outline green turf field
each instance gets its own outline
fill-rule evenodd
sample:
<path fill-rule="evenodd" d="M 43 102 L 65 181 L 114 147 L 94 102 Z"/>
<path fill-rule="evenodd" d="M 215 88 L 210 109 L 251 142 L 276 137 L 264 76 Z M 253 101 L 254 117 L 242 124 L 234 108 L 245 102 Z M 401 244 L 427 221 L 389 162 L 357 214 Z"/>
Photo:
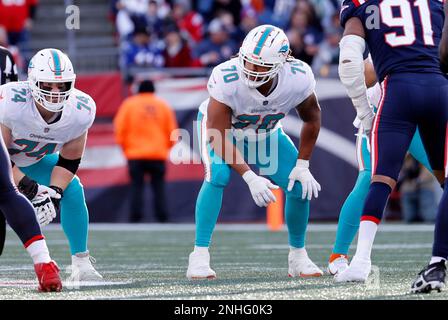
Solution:
<path fill-rule="evenodd" d="M 66 288 L 60 293 L 43 294 L 37 292 L 31 260 L 21 246 L 15 234 L 9 229 L 4 255 L 0 257 L 0 299 L 205 299 L 286 299 L 290 300 L 307 299 L 448 299 L 448 290 L 428 295 L 408 295 L 412 280 L 429 259 L 432 243 L 432 226 L 384 224 L 380 227 L 373 253 L 374 274 L 368 284 L 335 284 L 329 275 L 313 279 L 287 278 L 287 259 L 288 251 L 286 231 L 269 232 L 264 225 L 220 225 L 215 233 L 211 250 L 211 265 L 217 273 L 218 279 L 195 282 L 188 281 L 185 276 L 189 253 L 193 247 L 194 229 L 193 225 L 92 225 L 90 233 L 90 251 L 97 261 L 96 267 L 106 280 L 104 285 L 92 285 L 75 289 Z M 336 225 L 315 224 L 310 226 L 307 241 L 308 254 L 315 263 L 324 268 L 334 240 Z M 58 224 L 44 230 L 53 257 L 61 266 L 63 278 L 67 278 L 66 268 L 71 262 L 66 240 Z"/>

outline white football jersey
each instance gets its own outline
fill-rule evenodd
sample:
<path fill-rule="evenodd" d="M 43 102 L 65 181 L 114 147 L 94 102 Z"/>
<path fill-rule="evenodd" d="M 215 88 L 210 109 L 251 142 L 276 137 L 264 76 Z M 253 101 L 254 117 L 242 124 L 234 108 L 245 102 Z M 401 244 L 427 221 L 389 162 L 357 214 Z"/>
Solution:
<path fill-rule="evenodd" d="M 207 85 L 209 94 L 213 98 L 231 108 L 233 112 L 232 119 L 232 127 L 235 129 L 240 129 L 244 130 L 245 134 L 251 134 L 265 132 L 271 130 L 280 126 L 280 120 L 285 117 L 290 110 L 296 107 L 313 93 L 316 85 L 313 73 L 309 65 L 299 60 L 295 60 L 285 63 L 278 73 L 278 82 L 274 90 L 266 97 L 260 93 L 257 89 L 251 89 L 240 79 L 241 75 L 238 62 L 238 58 L 234 58 L 215 67 L 210 77 Z M 200 112 L 207 115 L 208 99 L 200 105 Z"/>
<path fill-rule="evenodd" d="M 48 124 L 41 116 L 36 106 L 27 81 L 9 83 L 0 87 L 0 122 L 11 130 L 12 134 L 12 144 L 7 146 L 11 159 L 17 166 L 22 167 L 29 166 L 37 162 L 46 155 L 59 152 L 64 144 L 80 136 L 90 128 L 94 120 L 96 111 L 96 105 L 94 101 L 90 96 L 79 90 L 74 89 L 70 97 L 64 106 L 60 119 L 54 123 Z"/>

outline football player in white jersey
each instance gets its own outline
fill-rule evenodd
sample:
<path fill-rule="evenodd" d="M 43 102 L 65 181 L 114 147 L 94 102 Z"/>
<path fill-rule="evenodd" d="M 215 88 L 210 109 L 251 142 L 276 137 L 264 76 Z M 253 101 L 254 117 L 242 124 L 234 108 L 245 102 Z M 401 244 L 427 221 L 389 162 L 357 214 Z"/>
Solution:
<path fill-rule="evenodd" d="M 3 98 L 0 102 L 0 121 L 2 134 L 13 164 L 13 178 L 18 188 L 34 205 L 40 226 L 48 225 L 60 212 L 62 227 L 68 239 L 72 257 L 72 273 L 69 280 L 76 281 L 99 281 L 103 278 L 93 267 L 87 246 L 89 217 L 82 185 L 76 175 L 85 147 L 88 130 L 94 121 L 96 108 L 94 100 L 88 95 L 74 88 L 76 76 L 72 64 L 67 55 L 56 49 L 42 49 L 31 59 L 28 70 L 28 81 L 22 82 L 10 83 L 2 87 Z M 45 189 L 50 198 L 39 196 L 38 190 Z"/>
<path fill-rule="evenodd" d="M 281 187 L 286 192 L 285 218 L 289 233 L 289 276 L 294 277 L 322 276 L 322 272 L 309 258 L 305 249 L 305 236 L 309 213 L 309 202 L 313 196 L 317 197 L 321 188 L 309 170 L 309 161 L 320 130 L 321 113 L 317 98 L 314 92 L 315 84 L 313 73 L 307 64 L 290 56 L 289 42 L 284 32 L 275 26 L 263 25 L 252 29 L 247 35 L 236 57 L 215 67 L 208 83 L 209 98 L 201 104 L 198 115 L 198 133 L 201 143 L 201 154 L 205 169 L 205 179 L 197 199 L 196 210 L 196 235 L 194 251 L 190 254 L 187 275 L 187 279 L 211 279 L 217 276 L 210 266 L 209 247 L 213 231 L 221 208 L 223 192 L 229 181 L 231 168 L 240 174 L 248 186 L 254 201 L 261 208 L 276 200 L 271 190 Z M 281 127 L 280 121 L 294 107 L 304 122 L 301 133 L 299 151 Z M 255 164 L 272 182 L 251 170 L 248 164 Z"/>

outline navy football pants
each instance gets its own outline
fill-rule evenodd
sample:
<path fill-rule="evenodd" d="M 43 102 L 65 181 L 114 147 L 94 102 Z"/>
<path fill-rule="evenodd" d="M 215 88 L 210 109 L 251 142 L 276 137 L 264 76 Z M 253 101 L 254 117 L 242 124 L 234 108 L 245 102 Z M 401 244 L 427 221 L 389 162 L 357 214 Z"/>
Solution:
<path fill-rule="evenodd" d="M 397 180 L 405 156 L 418 125 L 424 146 L 433 170 L 444 170 L 444 153 L 446 130 L 446 125 L 448 117 L 448 80 L 445 76 L 437 74 L 429 74 L 401 73 L 389 76 L 382 82 L 382 96 L 375 121 L 371 139 L 372 153 L 372 174 L 387 176 Z"/>
<path fill-rule="evenodd" d="M 372 175 L 382 175 L 397 180 L 405 156 L 417 127 L 419 128 L 423 144 L 433 170 L 445 170 L 446 149 L 445 144 L 447 130 L 448 110 L 448 80 L 443 74 L 427 73 L 401 73 L 388 76 L 382 83 L 382 96 L 375 120 L 371 138 Z M 369 220 L 377 223 L 381 220 L 386 203 L 391 190 L 388 185 L 378 182 L 373 182 L 370 187 L 364 206 L 362 220 Z M 435 229 L 435 236 L 433 248 L 433 256 L 448 257 L 448 190 L 446 187 L 439 207 Z"/>
<path fill-rule="evenodd" d="M 0 139 L 0 215 L 3 214 L 9 224 L 19 237 L 24 245 L 26 247 L 33 242 L 44 238 L 36 218 L 34 209 L 31 203 L 21 194 L 17 190 L 13 182 L 9 156 L 7 153 L 2 137 Z"/>

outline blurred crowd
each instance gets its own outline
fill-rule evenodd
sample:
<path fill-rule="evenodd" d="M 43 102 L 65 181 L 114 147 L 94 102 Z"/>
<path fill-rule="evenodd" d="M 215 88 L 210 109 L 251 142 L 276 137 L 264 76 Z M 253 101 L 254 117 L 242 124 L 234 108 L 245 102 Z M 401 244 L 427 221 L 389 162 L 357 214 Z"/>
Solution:
<path fill-rule="evenodd" d="M 228 59 L 236 54 L 241 43 L 248 31 L 261 24 L 272 24 L 282 28 L 289 38 L 293 56 L 310 64 L 315 72 L 321 76 L 326 76 L 331 65 L 337 64 L 339 51 L 338 46 L 343 31 L 339 25 L 339 14 L 340 0 L 170 0 L 111 0 L 111 18 L 115 21 L 121 52 L 121 69 L 126 70 L 132 67 L 212 67 Z"/>
<path fill-rule="evenodd" d="M 409 154 L 407 154 L 397 184 L 397 189 L 400 193 L 400 201 L 402 217 L 403 221 L 408 223 L 421 222 L 433 223 L 436 218 L 438 204 L 442 195 L 442 189 L 437 181 L 430 171 Z"/>

